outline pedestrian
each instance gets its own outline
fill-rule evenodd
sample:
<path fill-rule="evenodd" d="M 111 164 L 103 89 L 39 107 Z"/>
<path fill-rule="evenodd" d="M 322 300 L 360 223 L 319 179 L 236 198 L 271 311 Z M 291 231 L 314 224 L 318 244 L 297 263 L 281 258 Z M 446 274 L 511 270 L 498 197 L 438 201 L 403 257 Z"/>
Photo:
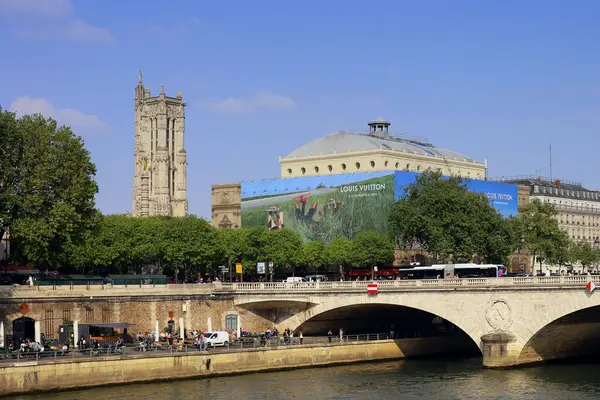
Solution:
<path fill-rule="evenodd" d="M 290 345 L 294 345 L 294 332 L 292 331 L 290 331 L 290 336 L 289 334 L 290 341 Z"/>
<path fill-rule="evenodd" d="M 332 341 L 332 332 L 330 329 L 327 334 L 328 336 L 328 342 L 331 343 Z"/>
<path fill-rule="evenodd" d="M 299 336 L 301 346 L 303 343 L 303 339 L 304 339 L 302 331 L 300 331 Z"/>
<path fill-rule="evenodd" d="M 343 334 L 344 332 L 342 328 L 340 328 L 339 332 L 340 342 L 343 342 Z"/>

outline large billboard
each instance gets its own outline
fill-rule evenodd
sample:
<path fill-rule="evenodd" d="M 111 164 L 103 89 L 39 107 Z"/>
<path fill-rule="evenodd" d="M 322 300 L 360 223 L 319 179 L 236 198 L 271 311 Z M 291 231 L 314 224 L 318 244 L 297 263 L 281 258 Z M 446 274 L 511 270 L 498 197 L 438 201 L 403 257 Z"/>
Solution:
<path fill-rule="evenodd" d="M 488 197 L 490 204 L 496 208 L 505 218 L 518 215 L 518 186 L 514 184 L 509 184 L 496 182 L 477 180 L 467 180 L 466 183 L 468 189 L 473 192 L 484 194 Z M 402 171 L 398 171 L 394 173 L 395 175 L 395 200 L 398 200 L 404 193 L 406 186 L 414 182 L 418 173 Z"/>
<path fill-rule="evenodd" d="M 404 192 L 405 186 L 415 181 L 416 173 L 400 171 L 382 171 L 378 172 L 346 174 L 312 177 L 267 180 L 247 182 L 242 183 L 241 192 L 242 226 L 263 226 L 273 229 L 290 228 L 300 233 L 304 240 L 314 240 L 328 242 L 336 238 L 353 238 L 358 232 L 372 230 L 387 234 L 388 213 L 394 203 Z M 505 217 L 517 214 L 517 186 L 513 185 L 486 181 L 470 180 L 466 184 L 471 191 L 486 194 L 491 203 Z"/>
<path fill-rule="evenodd" d="M 269 180 L 242 183 L 241 203 L 242 217 L 242 226 L 265 226 L 271 229 L 290 228 L 300 233 L 304 240 L 315 240 L 328 242 L 336 238 L 353 238 L 358 232 L 370 230 L 387 233 L 388 212 L 393 204 L 395 192 L 393 172 L 375 172 L 335 175 L 328 176 Z"/>

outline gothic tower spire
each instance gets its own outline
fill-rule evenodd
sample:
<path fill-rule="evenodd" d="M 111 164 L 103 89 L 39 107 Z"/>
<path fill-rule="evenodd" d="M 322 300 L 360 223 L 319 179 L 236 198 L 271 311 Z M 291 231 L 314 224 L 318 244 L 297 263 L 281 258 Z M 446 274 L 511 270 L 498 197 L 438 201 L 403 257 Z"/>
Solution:
<path fill-rule="evenodd" d="M 134 97 L 135 109 L 135 138 L 134 161 L 133 208 L 133 216 L 150 216 L 154 215 L 177 216 L 185 216 L 188 212 L 186 181 L 187 160 L 184 145 L 184 133 L 185 125 L 184 104 L 180 92 L 177 97 L 167 97 L 162 86 L 159 96 L 151 97 L 149 88 L 144 88 L 140 71 Z"/>

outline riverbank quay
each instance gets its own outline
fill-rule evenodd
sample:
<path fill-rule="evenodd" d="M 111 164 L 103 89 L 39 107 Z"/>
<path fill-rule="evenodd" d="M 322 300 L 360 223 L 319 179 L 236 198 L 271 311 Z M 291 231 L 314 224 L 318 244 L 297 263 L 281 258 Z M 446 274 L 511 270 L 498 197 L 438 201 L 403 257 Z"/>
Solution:
<path fill-rule="evenodd" d="M 10 362 L 0 363 L 0 396 L 5 396 L 29 393 L 78 389 L 102 386 L 219 376 L 346 364 L 371 361 L 381 361 L 459 352 L 463 342 L 452 337 L 420 338 L 371 341 L 348 341 L 340 343 L 327 343 L 298 345 L 273 348 L 251 348 L 235 351 L 217 350 L 162 354 L 144 353 L 106 357 L 84 358 L 72 358 Z"/>

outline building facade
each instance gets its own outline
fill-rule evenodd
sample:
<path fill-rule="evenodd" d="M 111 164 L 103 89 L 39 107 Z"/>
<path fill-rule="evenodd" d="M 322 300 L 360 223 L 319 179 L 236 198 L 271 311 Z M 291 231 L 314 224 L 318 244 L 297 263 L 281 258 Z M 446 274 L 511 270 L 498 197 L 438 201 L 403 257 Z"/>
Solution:
<path fill-rule="evenodd" d="M 211 222 L 213 226 L 221 228 L 231 228 L 233 229 L 241 227 L 241 183 L 233 183 L 231 184 L 218 184 L 212 185 L 212 197 Z"/>
<path fill-rule="evenodd" d="M 280 157 L 281 178 L 287 178 L 381 171 L 400 171 L 423 172 L 427 170 L 439 171 L 446 176 L 453 175 L 480 180 L 486 177 L 487 162 L 480 163 L 471 158 L 450 150 L 437 148 L 423 139 L 396 137 L 390 135 L 389 130 L 391 123 L 380 118 L 368 123 L 369 133 L 353 133 L 340 131 L 308 143 L 296 149 L 285 157 Z"/>
<path fill-rule="evenodd" d="M 557 212 L 556 216 L 560 228 L 574 241 L 587 241 L 597 249 L 600 245 L 600 191 L 587 189 L 579 182 L 530 176 L 515 177 L 494 179 L 492 180 L 507 183 L 514 183 L 519 185 L 519 208 L 522 209 L 521 194 L 526 187 L 527 195 L 522 197 L 528 202 L 536 198 L 543 202 L 552 204 Z M 557 272 L 558 266 L 553 266 L 552 270 Z M 577 266 L 573 266 L 574 271 L 578 270 Z"/>
<path fill-rule="evenodd" d="M 133 216 L 186 216 L 188 212 L 188 205 L 186 193 L 186 178 L 187 158 L 184 145 L 185 115 L 181 91 L 174 97 L 166 97 L 163 86 L 158 96 L 152 96 L 149 88 L 143 86 L 141 71 L 138 84 L 135 89 L 134 103 L 135 109 L 135 144 L 134 157 Z"/>

